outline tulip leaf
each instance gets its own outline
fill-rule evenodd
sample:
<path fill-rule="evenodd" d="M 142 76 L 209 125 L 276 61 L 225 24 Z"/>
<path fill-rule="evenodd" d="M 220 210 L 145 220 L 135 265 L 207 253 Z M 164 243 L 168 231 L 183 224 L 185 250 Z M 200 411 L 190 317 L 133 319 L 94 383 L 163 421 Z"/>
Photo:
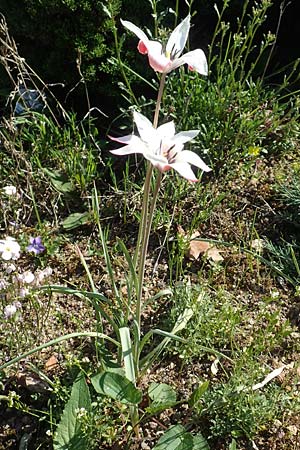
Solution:
<path fill-rule="evenodd" d="M 81 374 L 75 381 L 72 388 L 70 397 L 66 405 L 54 436 L 53 450 L 88 450 L 88 440 L 81 428 L 82 420 L 80 417 L 80 413 L 84 414 L 84 413 L 89 412 L 91 406 L 91 402 L 89 390 L 83 375 Z"/>
<path fill-rule="evenodd" d="M 147 407 L 147 412 L 151 414 L 155 414 L 166 409 L 170 408 L 176 404 L 176 392 L 172 387 L 167 384 L 163 383 L 156 383 L 154 382 L 149 385 L 148 394 L 152 402 L 148 408 Z"/>
<path fill-rule="evenodd" d="M 62 223 L 63 228 L 67 230 L 71 230 L 76 228 L 87 223 L 90 219 L 90 215 L 87 211 L 83 213 L 73 213 L 68 216 Z"/>
<path fill-rule="evenodd" d="M 205 438 L 199 433 L 194 436 L 190 433 L 186 431 L 182 425 L 176 425 L 171 427 L 161 436 L 153 450 L 209 450 L 208 444 Z"/>
<path fill-rule="evenodd" d="M 68 179 L 65 174 L 58 170 L 51 170 L 47 168 L 43 168 L 44 172 L 48 175 L 53 186 L 57 191 L 63 194 L 69 194 L 75 191 L 75 187 L 72 184 Z"/>
<path fill-rule="evenodd" d="M 190 397 L 188 402 L 190 407 L 196 406 L 194 405 L 197 404 L 207 390 L 209 386 L 209 381 L 204 381 L 199 387 L 194 390 Z"/>
<path fill-rule="evenodd" d="M 92 377 L 91 381 L 93 386 L 97 393 L 110 397 L 122 403 L 129 404 L 137 404 L 141 402 L 142 398 L 142 392 L 134 386 L 134 384 L 124 376 L 123 376 L 118 373 L 114 373 L 106 371 Z"/>

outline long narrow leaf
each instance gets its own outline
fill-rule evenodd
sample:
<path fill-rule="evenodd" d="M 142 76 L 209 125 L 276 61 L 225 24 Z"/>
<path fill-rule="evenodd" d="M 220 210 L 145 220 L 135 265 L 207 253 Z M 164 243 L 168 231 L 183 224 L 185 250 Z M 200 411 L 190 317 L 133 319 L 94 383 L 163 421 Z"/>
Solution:
<path fill-rule="evenodd" d="M 116 285 L 114 274 L 112 267 L 111 261 L 108 250 L 105 238 L 102 227 L 100 221 L 100 211 L 98 197 L 96 188 L 94 185 L 94 193 L 93 198 L 96 209 L 97 217 L 96 217 L 98 229 L 100 237 L 102 247 L 105 260 L 106 268 L 108 274 L 110 279 L 111 286 L 113 290 L 116 300 L 118 303 L 120 308 L 122 308 L 122 304 L 120 295 Z"/>
<path fill-rule="evenodd" d="M 135 384 L 136 380 L 135 366 L 134 363 L 132 349 L 132 345 L 130 337 L 130 332 L 128 327 L 123 327 L 119 329 L 122 352 L 124 362 L 125 372 L 126 378 L 128 379 Z"/>
<path fill-rule="evenodd" d="M 34 348 L 26 352 L 21 355 L 16 357 L 11 360 L 0 366 L 0 371 L 16 363 L 25 358 L 46 348 L 57 344 L 63 341 L 77 337 L 93 337 L 98 338 L 105 339 L 112 343 L 118 347 L 120 347 L 120 343 L 112 338 L 104 334 L 95 332 L 74 332 L 76 333 L 71 333 L 49 341 Z"/>
<path fill-rule="evenodd" d="M 93 292 L 82 290 L 75 289 L 63 286 L 57 285 L 43 285 L 45 286 L 38 287 L 37 291 L 38 290 L 50 290 L 54 292 L 73 295 L 77 296 L 81 298 L 86 297 L 92 299 L 101 300 L 99 301 L 104 302 L 111 306 L 113 306 L 112 302 L 105 296 L 102 294 L 98 292 Z"/>
<path fill-rule="evenodd" d="M 88 298 L 92 303 L 95 309 L 113 328 L 115 333 L 118 334 L 118 330 L 119 328 L 115 320 L 106 312 L 104 308 L 102 308 L 98 301 L 105 303 L 112 307 L 113 307 L 113 303 L 104 295 L 98 292 L 91 292 L 83 290 L 79 290 L 63 286 L 55 285 L 46 285 L 38 288 L 37 290 L 44 290 L 66 294 L 72 295 L 76 296 L 80 298 Z"/>
<path fill-rule="evenodd" d="M 85 259 L 79 247 L 77 246 L 76 245 L 76 249 L 79 256 L 82 264 L 85 270 L 89 280 L 89 282 L 93 292 L 96 293 L 97 291 L 97 290 L 94 283 L 92 275 L 89 269 Z"/>

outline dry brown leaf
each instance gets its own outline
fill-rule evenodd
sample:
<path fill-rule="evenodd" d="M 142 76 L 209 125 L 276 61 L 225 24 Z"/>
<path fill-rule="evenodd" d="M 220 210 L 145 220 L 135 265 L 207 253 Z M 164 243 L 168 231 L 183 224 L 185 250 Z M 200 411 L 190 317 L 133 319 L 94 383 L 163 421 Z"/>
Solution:
<path fill-rule="evenodd" d="M 53 355 L 46 361 L 44 366 L 46 371 L 51 371 L 56 369 L 59 363 L 58 362 L 57 358 Z"/>
<path fill-rule="evenodd" d="M 224 260 L 221 254 L 221 251 L 216 248 L 214 244 L 198 239 L 196 240 L 201 234 L 197 231 L 191 235 L 188 248 L 186 252 L 187 257 L 192 260 L 197 260 L 201 254 L 205 255 L 210 259 L 215 262 L 219 262 Z M 184 237 L 188 237 L 187 236 L 183 228 L 179 225 L 177 228 L 179 234 Z"/>
<path fill-rule="evenodd" d="M 48 390 L 49 390 L 49 386 L 46 382 L 42 380 L 35 374 L 25 373 L 19 372 L 16 374 L 16 378 L 19 385 L 25 388 L 29 391 L 32 392 L 43 393 Z"/>
<path fill-rule="evenodd" d="M 200 254 L 204 254 L 205 255 L 210 259 L 215 262 L 219 262 L 224 260 L 222 259 L 224 259 L 221 254 L 221 251 L 216 248 L 213 244 L 205 241 L 199 240 L 191 240 L 190 243 L 188 251 L 188 257 L 191 259 L 197 260 L 199 258 Z"/>

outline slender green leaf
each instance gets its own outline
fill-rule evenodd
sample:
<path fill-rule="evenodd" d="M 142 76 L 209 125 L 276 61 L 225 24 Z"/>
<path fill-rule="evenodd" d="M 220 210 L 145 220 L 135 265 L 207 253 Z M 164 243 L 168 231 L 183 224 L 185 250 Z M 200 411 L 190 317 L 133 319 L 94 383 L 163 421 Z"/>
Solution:
<path fill-rule="evenodd" d="M 119 374 L 105 371 L 92 377 L 91 381 L 93 386 L 98 393 L 108 396 L 122 403 L 131 404 L 137 404 L 141 402 L 142 398 L 142 392 L 134 386 L 134 384 L 125 377 Z"/>
<path fill-rule="evenodd" d="M 148 299 L 145 303 L 145 305 L 144 307 L 148 305 L 149 304 L 151 304 L 160 298 L 168 295 L 172 296 L 173 295 L 173 291 L 171 289 L 167 288 L 160 291 L 153 296 Z"/>
<path fill-rule="evenodd" d="M 171 339 L 180 340 L 182 341 L 182 338 L 175 336 L 178 332 L 185 328 L 188 322 L 192 318 L 193 312 L 191 308 L 186 308 L 182 314 L 178 318 L 171 332 L 171 333 L 156 329 L 152 331 L 152 333 L 159 334 L 166 337 L 147 355 L 143 358 L 139 366 L 145 369 L 152 363 L 154 359 L 158 357 L 159 355 L 169 343 Z M 145 336 L 145 342 L 143 341 L 140 347 L 140 352 L 144 344 L 150 338 Z"/>
<path fill-rule="evenodd" d="M 179 316 L 172 330 L 172 333 L 175 334 L 184 329 L 191 318 L 192 318 L 193 314 L 193 310 L 190 308 L 186 308 L 183 313 Z"/>
<path fill-rule="evenodd" d="M 124 359 L 125 373 L 125 374 L 128 380 L 129 380 L 135 384 L 136 379 L 132 349 L 132 345 L 130 337 L 130 332 L 128 327 L 123 327 L 119 329 L 123 359 Z"/>
<path fill-rule="evenodd" d="M 233 438 L 229 446 L 228 450 L 237 450 L 237 446 L 235 438 L 234 440 Z"/>
<path fill-rule="evenodd" d="M 16 357 L 11 360 L 0 366 L 0 371 L 8 367 L 33 354 L 43 350 L 48 347 L 55 345 L 63 341 L 77 337 L 93 337 L 98 338 L 105 339 L 119 347 L 120 343 L 109 336 L 105 335 L 101 333 L 93 332 L 76 332 L 72 333 L 58 337 L 28 351 Z"/>
<path fill-rule="evenodd" d="M 92 299 L 99 300 L 102 302 L 109 303 L 107 304 L 112 305 L 112 302 L 106 297 L 102 294 L 98 292 L 93 292 L 82 290 L 75 289 L 63 286 L 57 285 L 43 285 L 45 286 L 41 286 L 36 290 L 51 290 L 52 292 L 56 292 L 66 294 L 75 295 L 81 298 L 86 297 Z"/>
<path fill-rule="evenodd" d="M 53 446 L 54 450 L 88 450 L 88 442 L 87 438 L 82 430 L 80 415 L 89 412 L 91 405 L 91 400 L 89 390 L 83 375 L 81 374 L 74 383 L 72 389 L 70 398 L 66 405 L 56 431 L 54 438 L 54 442 Z"/>
<path fill-rule="evenodd" d="M 199 387 L 194 390 L 189 399 L 189 406 L 191 407 L 195 406 L 202 397 L 207 390 L 209 386 L 209 381 L 204 381 Z"/>
<path fill-rule="evenodd" d="M 55 285 L 46 285 L 39 287 L 35 290 L 51 290 L 52 292 L 56 292 L 60 293 L 73 295 L 78 297 L 82 299 L 86 298 L 90 300 L 93 306 L 97 312 L 99 312 L 112 327 L 117 335 L 119 327 L 116 322 L 113 318 L 112 315 L 108 314 L 105 308 L 103 308 L 99 302 L 109 304 L 107 305 L 113 306 L 113 303 L 106 297 L 102 294 L 98 292 L 93 292 L 82 290 L 75 289 L 63 286 Z M 90 279 L 90 280 L 91 283 L 94 280 Z"/>
<path fill-rule="evenodd" d="M 103 231 L 100 220 L 100 209 L 97 191 L 96 187 L 94 184 L 93 201 L 94 207 L 96 215 L 96 220 L 98 228 L 100 238 L 106 265 L 106 270 L 110 279 L 111 286 L 113 290 L 115 298 L 118 303 L 120 308 L 123 307 L 121 299 L 120 293 L 117 287 L 113 268 L 111 262 L 111 260 L 106 242 L 106 238 Z"/>

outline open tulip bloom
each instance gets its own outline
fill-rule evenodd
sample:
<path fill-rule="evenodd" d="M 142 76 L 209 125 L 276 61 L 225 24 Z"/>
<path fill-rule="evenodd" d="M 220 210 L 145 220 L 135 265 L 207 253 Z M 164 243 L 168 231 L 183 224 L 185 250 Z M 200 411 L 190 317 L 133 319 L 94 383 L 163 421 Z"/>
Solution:
<path fill-rule="evenodd" d="M 176 170 L 179 174 L 190 181 L 194 182 L 198 181 L 191 167 L 193 165 L 207 172 L 211 170 L 196 153 L 188 150 L 184 150 L 184 144 L 198 135 L 199 130 L 191 130 L 182 132 L 175 134 L 175 126 L 173 121 L 164 124 L 155 129 L 151 122 L 142 114 L 134 111 L 134 121 L 139 132 L 139 136 L 132 134 L 117 138 L 109 137 L 113 140 L 126 145 L 122 148 L 110 151 L 116 155 L 141 154 L 162 172 L 172 169 Z"/>
<path fill-rule="evenodd" d="M 188 15 L 172 32 L 164 49 L 161 43 L 157 41 L 150 40 L 143 31 L 131 22 L 121 20 L 121 23 L 128 29 L 136 35 L 140 40 L 138 46 L 139 53 L 148 54 L 149 64 L 156 72 L 167 73 L 184 64 L 188 64 L 189 68 L 203 75 L 207 75 L 208 71 L 207 66 L 207 61 L 204 52 L 200 49 L 193 50 L 181 56 L 187 41 L 190 28 L 190 15 Z"/>

